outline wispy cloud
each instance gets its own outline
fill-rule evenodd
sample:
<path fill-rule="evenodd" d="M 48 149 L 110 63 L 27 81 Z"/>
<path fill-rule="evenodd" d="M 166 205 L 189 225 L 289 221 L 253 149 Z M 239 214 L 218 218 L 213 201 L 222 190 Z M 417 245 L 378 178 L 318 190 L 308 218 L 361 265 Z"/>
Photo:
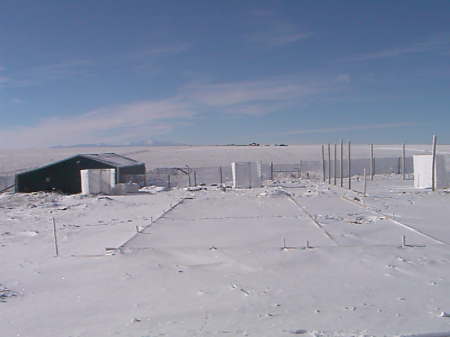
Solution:
<path fill-rule="evenodd" d="M 250 34 L 246 34 L 246 38 L 250 41 L 267 45 L 271 47 L 283 46 L 294 43 L 304 40 L 309 39 L 313 34 L 309 32 L 303 32 L 295 31 L 287 32 L 279 31 L 273 30 L 275 31 L 262 32 Z"/>
<path fill-rule="evenodd" d="M 108 143 L 123 144 L 152 138 L 175 131 L 179 127 L 192 122 L 198 117 L 210 114 L 229 114 L 251 116 L 255 118 L 262 115 L 284 111 L 287 108 L 294 106 L 298 108 L 306 101 L 345 85 L 333 77 L 327 80 L 317 81 L 300 81 L 295 78 L 283 78 L 253 81 L 218 83 L 192 83 L 179 89 L 175 95 L 163 100 L 147 100 L 127 103 L 122 105 L 102 107 L 73 117 L 56 117 L 45 119 L 33 126 L 23 127 L 12 129 L 0 129 L 0 138 L 9 140 L 8 144 L 14 144 L 18 147 L 34 146 L 39 147 L 54 145 L 66 145 L 84 143 Z"/>
<path fill-rule="evenodd" d="M 172 54 L 177 54 L 185 52 L 189 50 L 191 46 L 191 44 L 182 42 L 184 43 L 171 44 L 173 45 L 158 46 L 147 48 L 145 48 L 135 53 L 136 55 L 143 56 L 151 56 L 155 55 Z"/>
<path fill-rule="evenodd" d="M 172 121 L 190 119 L 193 115 L 186 104 L 175 99 L 170 99 L 161 101 L 144 101 L 116 106 L 100 108 L 74 117 L 55 117 L 44 120 L 34 126 L 0 130 L 0 138 L 9 140 L 9 146 L 22 147 L 34 146 L 39 147 L 59 144 L 64 145 L 83 143 L 126 143 L 137 140 L 145 139 L 168 132 L 177 124 Z"/>
<path fill-rule="evenodd" d="M 307 129 L 305 129 L 288 131 L 283 133 L 285 135 L 292 135 L 309 134 L 332 133 L 350 131 L 360 131 L 364 130 L 377 129 L 395 128 L 412 127 L 417 125 L 414 123 L 404 122 L 399 123 L 393 123 L 377 124 L 357 125 L 348 127 L 332 128 Z"/>
<path fill-rule="evenodd" d="M 8 76 L 0 75 L 0 86 L 6 86 L 15 88 L 36 86 L 55 81 L 66 80 L 76 77 L 86 77 L 90 76 L 96 71 L 98 71 L 98 66 L 106 63 L 110 65 L 127 67 L 128 69 L 148 70 L 148 63 L 152 63 L 156 58 L 171 54 L 179 54 L 185 52 L 192 46 L 188 43 L 177 43 L 175 44 L 149 47 L 140 49 L 130 53 L 128 52 L 104 56 L 101 60 L 97 59 L 93 60 L 83 59 L 62 60 L 62 61 L 49 64 L 36 65 L 19 71 L 8 73 Z M 0 73 L 6 70 L 4 67 L 0 66 Z"/>
<path fill-rule="evenodd" d="M 192 84 L 188 86 L 183 90 L 183 94 L 188 96 L 190 100 L 198 105 L 216 108 L 225 113 L 241 114 L 248 115 L 264 115 L 278 110 L 293 104 L 298 104 L 307 98 L 329 90 L 335 85 L 332 81 L 323 81 L 319 82 L 311 81 L 302 81 L 286 79 L 278 79 L 210 84 Z"/>
<path fill-rule="evenodd" d="M 244 37 L 247 41 L 265 45 L 271 47 L 279 47 L 299 42 L 310 38 L 314 35 L 310 32 L 300 30 L 297 25 L 293 24 L 284 19 L 280 18 L 272 11 L 260 10 L 256 10 L 251 13 L 257 22 L 255 24 L 256 30 L 251 33 L 244 34 Z"/>
<path fill-rule="evenodd" d="M 273 17 L 275 16 L 275 12 L 273 10 L 267 9 L 255 9 L 250 12 L 251 15 L 257 17 Z"/>
<path fill-rule="evenodd" d="M 39 65 L 13 73 L 3 81 L 3 86 L 14 87 L 25 87 L 39 85 L 51 81 L 66 79 L 76 76 L 84 76 L 90 74 L 90 68 L 93 64 L 93 62 L 88 60 L 69 60 L 50 64 Z"/>
<path fill-rule="evenodd" d="M 446 36 L 440 36 L 408 46 L 390 48 L 372 52 L 356 55 L 351 57 L 346 60 L 351 61 L 363 61 L 397 57 L 403 55 L 423 53 L 430 52 L 436 50 L 440 50 L 444 48 L 448 48 L 450 45 L 450 37 Z"/>

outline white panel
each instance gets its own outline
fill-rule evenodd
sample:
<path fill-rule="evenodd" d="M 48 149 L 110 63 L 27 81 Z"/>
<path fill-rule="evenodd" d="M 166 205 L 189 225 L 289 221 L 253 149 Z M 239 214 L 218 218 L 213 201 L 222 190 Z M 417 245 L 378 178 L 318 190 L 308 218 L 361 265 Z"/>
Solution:
<path fill-rule="evenodd" d="M 234 162 L 231 164 L 232 168 L 233 184 L 233 188 L 245 188 L 260 187 L 262 184 L 262 167 L 261 163 L 253 162 Z"/>
<path fill-rule="evenodd" d="M 414 155 L 413 159 L 414 163 L 414 184 L 415 188 L 432 188 L 432 155 Z M 436 188 L 443 188 L 448 187 L 447 174 L 446 169 L 445 158 L 441 155 L 437 155 L 436 158 L 435 176 L 436 182 Z"/>
<path fill-rule="evenodd" d="M 80 170 L 81 180 L 82 194 L 111 194 L 112 190 L 115 185 L 115 169 L 90 169 L 86 170 Z"/>

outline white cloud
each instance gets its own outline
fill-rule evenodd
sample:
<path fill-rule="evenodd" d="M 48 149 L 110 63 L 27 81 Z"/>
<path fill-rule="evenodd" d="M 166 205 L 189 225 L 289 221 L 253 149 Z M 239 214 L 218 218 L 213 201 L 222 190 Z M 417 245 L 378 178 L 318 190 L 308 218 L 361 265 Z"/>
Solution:
<path fill-rule="evenodd" d="M 332 128 L 305 129 L 288 131 L 283 133 L 285 135 L 313 134 L 327 133 L 331 133 L 349 131 L 367 130 L 374 129 L 396 128 L 407 127 L 411 127 L 416 125 L 415 123 L 405 122 L 400 123 L 393 123 L 377 124 L 357 125 L 348 127 Z"/>
<path fill-rule="evenodd" d="M 433 38 L 432 38 L 425 41 L 413 44 L 414 45 L 399 47 L 395 47 L 382 50 L 356 55 L 347 59 L 349 61 L 363 61 L 380 59 L 387 58 L 391 58 L 409 54 L 415 54 L 429 52 L 435 50 L 439 50 L 443 48 L 448 48 L 450 44 L 450 38 L 447 36 L 438 36 Z"/>
<path fill-rule="evenodd" d="M 260 33 L 248 34 L 247 39 L 253 42 L 265 44 L 271 47 L 283 46 L 294 43 L 304 40 L 308 39 L 313 35 L 309 32 L 287 31 L 279 31 L 275 30 L 275 31 L 264 32 Z"/>
<path fill-rule="evenodd" d="M 93 62 L 88 60 L 69 60 L 65 61 L 49 64 L 35 66 L 12 74 L 7 80 L 3 81 L 3 84 L 12 87 L 25 87 L 38 85 L 50 81 L 65 79 L 69 78 L 69 77 L 85 75 L 89 73 L 89 69 L 93 64 Z M 2 84 L 1 79 L 0 84 Z"/>
<path fill-rule="evenodd" d="M 351 78 L 350 74 L 344 73 L 346 74 L 339 74 L 336 79 L 337 82 L 345 83 L 349 83 L 351 82 Z"/>
<path fill-rule="evenodd" d="M 166 54 L 178 54 L 189 50 L 191 46 L 189 43 L 180 43 L 176 44 L 163 46 L 152 47 L 144 49 L 141 51 L 136 53 L 136 55 L 143 56 L 148 56 Z"/>
<path fill-rule="evenodd" d="M 8 144 L 4 143 L 1 145 L 11 147 L 39 147 L 55 145 L 65 145 L 85 143 L 106 143 L 121 144 L 153 138 L 173 131 L 200 115 L 206 116 L 213 113 L 244 115 L 257 117 L 261 115 L 277 112 L 293 106 L 299 108 L 305 101 L 323 93 L 344 85 L 336 82 L 335 78 L 319 82 L 308 81 L 302 82 L 296 79 L 287 78 L 256 81 L 191 84 L 180 89 L 177 94 L 164 100 L 147 100 L 115 106 L 101 107 L 74 117 L 54 117 L 43 120 L 35 125 L 31 126 L 0 130 L 0 138 L 9 140 Z"/>
<path fill-rule="evenodd" d="M 14 147 L 40 147 L 52 145 L 65 145 L 81 143 L 122 143 L 144 138 L 148 138 L 168 132 L 174 127 L 172 120 L 183 119 L 188 119 L 193 116 L 193 112 L 189 110 L 185 103 L 172 99 L 161 101 L 145 101 L 97 109 L 78 116 L 70 117 L 55 117 L 44 120 L 34 126 L 0 130 L 0 138 L 10 140 L 3 146 Z"/>
<path fill-rule="evenodd" d="M 327 90 L 326 85 L 319 83 L 303 83 L 289 79 L 282 79 L 278 80 L 267 80 L 257 81 L 237 82 L 214 84 L 200 84 L 188 86 L 185 90 L 190 99 L 198 103 L 213 107 L 224 108 L 226 112 L 232 112 L 256 115 L 270 112 L 276 110 L 277 106 L 291 102 L 297 102 L 304 98 Z"/>

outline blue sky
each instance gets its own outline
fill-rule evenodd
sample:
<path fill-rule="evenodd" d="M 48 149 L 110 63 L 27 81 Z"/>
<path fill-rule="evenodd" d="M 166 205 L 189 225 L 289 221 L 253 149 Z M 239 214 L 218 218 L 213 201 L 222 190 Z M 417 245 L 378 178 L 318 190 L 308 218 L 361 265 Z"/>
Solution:
<path fill-rule="evenodd" d="M 429 1 L 194 1 L 106 0 L 87 1 L 49 0 L 38 1 L 2 0 L 0 4 L 0 133 L 1 147 L 28 147 L 93 143 L 124 144 L 143 141 L 177 142 L 191 144 L 216 144 L 257 142 L 298 144 L 333 142 L 342 137 L 357 143 L 429 143 L 435 131 L 441 143 L 450 143 L 450 1 Z"/>

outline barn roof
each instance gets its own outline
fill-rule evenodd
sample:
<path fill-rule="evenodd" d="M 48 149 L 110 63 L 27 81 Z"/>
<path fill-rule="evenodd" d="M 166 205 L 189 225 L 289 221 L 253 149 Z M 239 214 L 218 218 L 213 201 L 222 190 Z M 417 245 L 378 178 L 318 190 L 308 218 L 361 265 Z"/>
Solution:
<path fill-rule="evenodd" d="M 127 157 L 114 153 L 103 153 L 101 154 L 80 154 L 80 156 L 101 162 L 116 167 L 121 167 L 132 166 L 137 165 L 142 163 Z"/>
<path fill-rule="evenodd" d="M 127 157 L 114 153 L 103 153 L 99 154 L 78 154 L 67 158 L 38 167 L 27 170 L 17 173 L 19 175 L 46 168 L 75 158 L 82 157 L 100 162 L 113 167 L 118 168 L 133 166 L 139 165 L 143 165 L 143 163 L 137 161 Z"/>

